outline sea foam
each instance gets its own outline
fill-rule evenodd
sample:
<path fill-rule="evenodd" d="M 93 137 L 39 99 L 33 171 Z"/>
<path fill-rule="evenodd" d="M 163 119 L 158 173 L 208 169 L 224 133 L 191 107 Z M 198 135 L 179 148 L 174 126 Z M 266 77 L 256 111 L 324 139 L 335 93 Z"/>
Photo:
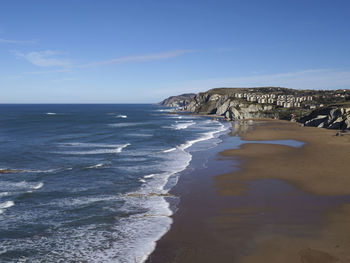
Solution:
<path fill-rule="evenodd" d="M 83 151 L 78 151 L 80 150 L 74 151 L 69 151 L 57 152 L 60 154 L 79 155 L 91 155 L 104 154 L 108 154 L 121 153 L 123 149 L 132 144 L 129 143 L 125 143 L 127 144 L 119 145 L 114 145 L 113 147 L 109 146 L 108 146 L 105 148 L 100 148 L 100 146 L 96 149 L 89 150 Z"/>
<path fill-rule="evenodd" d="M 12 201 L 5 201 L 7 202 L 0 203 L 0 209 L 4 209 L 9 208 L 15 205 L 16 204 Z"/>

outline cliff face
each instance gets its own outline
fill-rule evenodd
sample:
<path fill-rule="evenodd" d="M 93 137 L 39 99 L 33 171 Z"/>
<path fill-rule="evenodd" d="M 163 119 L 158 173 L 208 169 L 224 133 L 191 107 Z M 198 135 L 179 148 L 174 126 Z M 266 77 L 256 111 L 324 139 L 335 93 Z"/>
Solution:
<path fill-rule="evenodd" d="M 196 94 L 185 94 L 178 96 L 173 96 L 161 102 L 162 105 L 172 107 L 181 107 L 182 111 L 191 112 L 196 114 L 213 115 L 222 116 L 227 120 L 231 121 L 255 118 L 263 118 L 286 119 L 296 121 L 308 126 L 320 127 L 334 129 L 350 129 L 350 106 L 333 106 L 320 108 L 312 111 L 304 109 L 301 115 L 298 115 L 295 109 L 287 109 L 276 106 L 277 105 L 255 103 L 234 97 L 233 94 L 241 89 L 223 88 L 219 89 L 213 89 L 206 92 Z"/>
<path fill-rule="evenodd" d="M 310 126 L 326 128 L 335 129 L 342 129 L 340 130 L 350 129 L 350 107 L 336 107 L 332 106 L 334 107 L 329 107 L 317 109 L 311 112 L 311 114 L 300 119 L 299 122 L 303 123 L 306 126 Z"/>
<path fill-rule="evenodd" d="M 194 98 L 196 94 L 190 93 L 188 94 L 184 94 L 176 96 L 172 96 L 166 99 L 159 103 L 161 105 L 169 107 L 183 107 L 187 104 Z"/>
<path fill-rule="evenodd" d="M 236 99 L 227 94 L 219 94 L 208 92 L 203 93 L 199 93 L 190 101 L 183 107 L 183 110 L 199 114 L 214 114 L 220 116 L 224 116 L 228 120 L 238 120 L 252 118 L 275 118 L 276 114 L 272 112 L 273 106 L 271 105 L 265 105 L 249 103 L 245 102 L 244 100 Z"/>

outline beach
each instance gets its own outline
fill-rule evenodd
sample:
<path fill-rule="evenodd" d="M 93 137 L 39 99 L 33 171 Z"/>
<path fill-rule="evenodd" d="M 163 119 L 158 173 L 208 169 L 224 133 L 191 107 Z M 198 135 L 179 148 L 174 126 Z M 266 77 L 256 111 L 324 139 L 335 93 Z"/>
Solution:
<path fill-rule="evenodd" d="M 297 123 L 273 120 L 254 120 L 251 125 L 246 123 L 238 133 L 244 141 L 239 148 L 232 146 L 232 137 L 224 138 L 221 146 L 193 157 L 193 161 L 198 168 L 205 154 L 207 159 L 205 167 L 194 169 L 181 175 L 178 183 L 170 192 L 180 197 L 179 209 L 173 216 L 173 223 L 169 232 L 158 242 L 155 250 L 149 258 L 147 262 L 235 262 L 242 263 L 269 262 L 294 262 L 309 263 L 350 262 L 350 198 L 349 177 L 350 135 L 343 135 L 334 130 L 306 127 L 302 127 Z M 303 142 L 302 147 L 295 142 Z M 286 140 L 293 143 L 288 145 Z"/>

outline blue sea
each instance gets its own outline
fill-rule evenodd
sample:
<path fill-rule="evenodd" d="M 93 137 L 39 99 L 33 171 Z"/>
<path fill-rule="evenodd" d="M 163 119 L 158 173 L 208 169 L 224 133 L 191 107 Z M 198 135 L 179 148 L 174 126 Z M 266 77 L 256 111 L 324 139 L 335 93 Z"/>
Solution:
<path fill-rule="evenodd" d="M 179 174 L 190 164 L 193 152 L 209 149 L 221 142 L 220 135 L 227 133 L 229 125 L 205 117 L 170 114 L 169 109 L 156 105 L 129 105 L 125 104 L 103 105 L 62 105 L 0 105 L 0 171 L 5 172 L 0 174 L 0 262 L 143 262 L 155 247 L 156 241 L 170 229 L 172 221 L 170 217 L 176 208 L 177 197 L 167 196 L 168 191 L 176 184 Z"/>

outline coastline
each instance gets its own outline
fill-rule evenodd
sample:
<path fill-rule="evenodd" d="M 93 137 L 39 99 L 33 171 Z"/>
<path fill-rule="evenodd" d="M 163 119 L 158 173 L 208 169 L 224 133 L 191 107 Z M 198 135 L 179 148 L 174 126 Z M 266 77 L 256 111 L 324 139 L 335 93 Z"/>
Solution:
<path fill-rule="evenodd" d="M 270 262 L 301 262 L 305 263 L 320 262 L 349 262 L 349 223 L 346 219 L 350 212 L 350 190 L 346 187 L 350 181 L 346 174 L 350 167 L 346 162 L 349 151 L 350 136 L 335 136 L 336 131 L 306 127 L 291 122 L 274 120 L 253 121 L 254 125 L 240 131 L 241 136 L 246 142 L 237 149 L 225 150 L 220 154 L 213 152 L 206 165 L 207 169 L 194 170 L 192 174 L 181 175 L 178 184 L 171 192 L 181 197 L 178 211 L 173 216 L 173 224 L 169 232 L 159 240 L 155 250 L 146 262 L 211 262 L 215 261 L 226 262 L 261 262 L 262 258 Z M 276 144 L 256 143 L 256 141 L 269 141 L 272 140 L 295 140 L 305 142 L 304 146 L 299 148 Z M 221 147 L 232 148 L 229 137 L 224 139 Z"/>

